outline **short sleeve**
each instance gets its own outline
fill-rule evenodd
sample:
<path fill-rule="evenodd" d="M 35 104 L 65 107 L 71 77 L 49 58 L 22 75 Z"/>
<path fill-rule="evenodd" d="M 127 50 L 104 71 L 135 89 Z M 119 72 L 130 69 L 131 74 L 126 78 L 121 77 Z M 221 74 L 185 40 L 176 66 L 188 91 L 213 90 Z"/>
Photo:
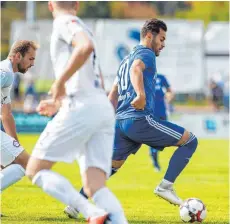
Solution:
<path fill-rule="evenodd" d="M 83 28 L 82 27 L 77 20 L 78 19 L 73 19 L 69 20 L 62 24 L 62 29 L 59 31 L 61 39 L 62 39 L 69 44 L 71 44 L 74 36 L 79 32 L 83 31 Z"/>
<path fill-rule="evenodd" d="M 146 69 L 150 70 L 154 70 L 155 66 L 155 54 L 149 49 L 140 49 L 136 54 L 134 58 L 134 60 L 140 59 L 145 65 Z"/>
<path fill-rule="evenodd" d="M 0 71 L 0 80 L 1 88 L 6 88 L 12 85 L 14 77 L 14 74 L 12 72 L 8 72 L 1 70 Z"/>
<path fill-rule="evenodd" d="M 10 92 L 11 92 L 11 88 L 9 87 L 1 89 L 1 104 L 7 104 L 11 103 Z"/>

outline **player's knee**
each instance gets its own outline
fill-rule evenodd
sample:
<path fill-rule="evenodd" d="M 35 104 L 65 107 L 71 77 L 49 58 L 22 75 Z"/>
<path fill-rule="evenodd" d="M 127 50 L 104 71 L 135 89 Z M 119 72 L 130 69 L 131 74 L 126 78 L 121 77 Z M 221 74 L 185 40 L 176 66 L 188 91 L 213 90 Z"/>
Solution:
<path fill-rule="evenodd" d="M 121 167 L 125 162 L 125 160 L 113 160 L 112 163 L 112 168 L 116 170 L 117 171 L 120 167 L 121 169 Z"/>
<path fill-rule="evenodd" d="M 15 164 L 19 164 L 20 165 L 25 169 L 26 169 L 28 162 L 29 158 L 29 154 L 25 151 L 22 152 L 22 153 L 18 155 L 18 156 L 14 161 L 13 163 Z"/>
<path fill-rule="evenodd" d="M 198 140 L 196 136 L 192 133 L 190 133 L 190 137 L 189 138 L 184 145 L 191 150 L 193 150 L 194 153 L 198 145 Z"/>
<path fill-rule="evenodd" d="M 188 141 L 190 136 L 190 132 L 189 132 L 186 130 L 185 130 L 181 138 L 177 144 L 179 146 L 180 146 L 184 144 Z"/>

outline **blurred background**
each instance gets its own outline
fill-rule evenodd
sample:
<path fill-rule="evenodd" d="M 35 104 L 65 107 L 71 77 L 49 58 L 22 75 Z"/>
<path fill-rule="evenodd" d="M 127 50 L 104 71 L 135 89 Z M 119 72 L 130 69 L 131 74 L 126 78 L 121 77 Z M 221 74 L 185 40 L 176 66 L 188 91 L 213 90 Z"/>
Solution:
<path fill-rule="evenodd" d="M 176 123 L 184 126 L 202 138 L 228 138 L 229 120 L 229 2 L 216 1 L 208 2 L 176 1 L 172 2 L 148 1 L 123 2 L 109 1 L 90 1 L 88 2 L 80 2 L 80 8 L 78 14 L 91 29 L 95 35 L 98 46 L 101 66 L 105 81 L 105 88 L 108 93 L 113 82 L 120 62 L 139 41 L 140 37 L 140 29 L 146 19 L 156 17 L 164 20 L 168 26 L 166 46 L 157 61 L 158 72 L 165 75 L 175 93 L 174 103 L 168 105 L 169 119 Z M 14 112 L 18 132 L 41 132 L 49 119 L 36 114 L 35 109 L 39 101 L 45 97 L 54 78 L 49 52 L 49 45 L 52 26 L 52 16 L 48 9 L 46 1 L 39 2 L 27 1 L 1 1 L 1 61 L 7 57 L 11 44 L 17 39 L 28 39 L 36 41 L 40 44 L 34 68 L 22 76 L 16 75 L 12 92 Z"/>

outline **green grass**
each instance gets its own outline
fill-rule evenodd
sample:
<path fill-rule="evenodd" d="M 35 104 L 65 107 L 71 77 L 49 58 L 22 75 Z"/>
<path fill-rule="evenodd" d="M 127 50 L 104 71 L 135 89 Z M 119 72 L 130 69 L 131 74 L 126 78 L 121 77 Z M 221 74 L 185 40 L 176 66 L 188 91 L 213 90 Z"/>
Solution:
<path fill-rule="evenodd" d="M 162 173 L 155 173 L 152 167 L 148 154 L 147 146 L 143 146 L 136 156 L 131 156 L 129 160 L 125 165 L 122 170 L 109 180 L 108 185 L 121 201 L 130 224 L 182 223 L 179 217 L 178 208 L 173 206 L 158 198 L 153 194 L 153 190 L 162 178 L 167 166 L 170 157 L 174 150 L 173 148 L 169 148 L 160 154 L 160 159 L 163 169 Z M 220 224 L 229 223 L 228 166 L 229 162 L 228 147 L 228 141 L 220 140 L 200 140 L 199 146 L 190 163 L 186 169 L 176 182 L 175 187 L 178 194 L 183 198 L 196 197 L 201 199 L 207 205 L 208 215 L 204 223 L 218 223 Z M 2 213 L 7 216 L 2 218 L 2 224 L 30 224 L 39 223 L 44 224 L 69 223 L 76 223 L 74 220 L 69 220 L 62 212 L 64 205 L 44 193 L 37 187 L 32 185 L 25 177 L 23 180 L 6 190 L 2 196 Z M 70 179 L 74 186 L 79 189 L 81 185 L 77 164 L 70 165 L 61 163 L 55 166 L 54 169 Z M 37 136 L 25 135 L 20 135 L 20 139 L 23 146 L 30 152 L 36 142 Z M 82 218 L 77 223 L 86 223 Z"/>

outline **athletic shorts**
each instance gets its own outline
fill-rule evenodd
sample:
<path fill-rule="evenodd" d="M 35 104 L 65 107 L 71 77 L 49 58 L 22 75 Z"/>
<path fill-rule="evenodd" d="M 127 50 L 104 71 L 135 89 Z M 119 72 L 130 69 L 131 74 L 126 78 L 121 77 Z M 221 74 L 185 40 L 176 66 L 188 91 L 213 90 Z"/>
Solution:
<path fill-rule="evenodd" d="M 55 117 L 50 121 L 41 135 L 33 151 L 32 156 L 44 160 L 56 162 L 60 161 L 68 163 L 72 163 L 74 160 L 78 161 L 81 173 L 82 174 L 90 167 L 95 167 L 104 171 L 107 175 L 109 177 L 111 170 L 112 154 L 112 150 L 114 135 L 114 131 L 115 117 L 114 110 L 106 95 L 99 95 L 99 96 L 88 98 L 90 97 L 80 99 L 72 97 L 65 100 L 64 104 Z"/>
<path fill-rule="evenodd" d="M 177 125 L 173 123 L 167 121 L 161 120 L 150 115 L 139 118 L 132 118 L 121 120 L 116 120 L 115 129 L 115 133 L 113 155 L 113 160 L 124 160 L 131 154 L 135 154 L 143 143 L 158 150 L 162 150 L 165 147 L 171 146 L 175 146 L 181 138 L 185 130 L 184 128 Z"/>

